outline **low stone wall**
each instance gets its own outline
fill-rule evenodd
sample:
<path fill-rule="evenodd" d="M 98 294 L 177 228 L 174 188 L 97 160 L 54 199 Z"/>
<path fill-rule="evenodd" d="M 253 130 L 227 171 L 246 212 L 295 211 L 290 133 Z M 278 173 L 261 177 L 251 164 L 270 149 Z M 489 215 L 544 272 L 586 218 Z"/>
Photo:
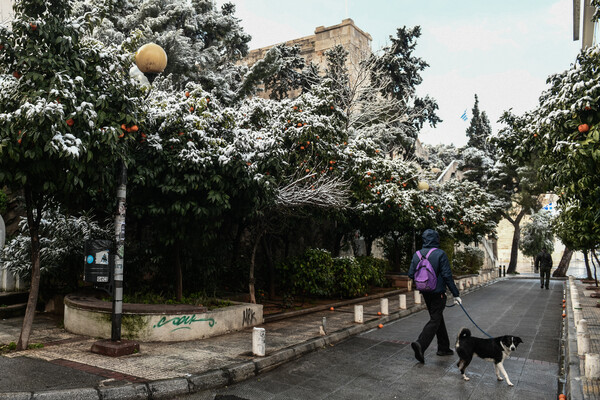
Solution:
<path fill-rule="evenodd" d="M 174 305 L 161 305 L 157 306 L 147 305 L 124 304 L 123 308 L 121 332 L 123 338 L 142 341 L 159 341 L 164 342 L 194 340 L 216 336 L 258 325 L 263 323 L 263 306 L 259 304 L 241 303 L 236 303 L 231 306 L 211 310 L 201 307 Z M 102 302 L 97 299 L 69 295 L 65 297 L 64 308 L 64 324 L 67 331 L 77 334 L 106 339 L 111 338 L 111 305 L 106 302 Z"/>

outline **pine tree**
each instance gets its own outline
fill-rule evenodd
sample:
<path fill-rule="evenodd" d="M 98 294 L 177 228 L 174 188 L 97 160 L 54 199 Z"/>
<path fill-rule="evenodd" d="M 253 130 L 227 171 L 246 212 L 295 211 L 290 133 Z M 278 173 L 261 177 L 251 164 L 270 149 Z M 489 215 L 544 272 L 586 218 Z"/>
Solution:
<path fill-rule="evenodd" d="M 491 126 L 489 120 L 485 111 L 480 112 L 478 96 L 475 94 L 475 100 L 472 112 L 472 116 L 469 127 L 467 128 L 466 133 L 468 140 L 467 146 L 481 150 L 488 153 L 493 153 L 493 150 L 490 146 L 488 140 L 491 136 L 492 132 Z"/>
<path fill-rule="evenodd" d="M 64 204 L 72 204 L 81 198 L 109 188 L 113 179 L 112 172 L 118 154 L 124 155 L 124 146 L 120 145 L 121 125 L 134 125 L 140 116 L 136 95 L 137 91 L 128 76 L 130 57 L 118 48 L 107 48 L 87 36 L 98 19 L 94 13 L 72 15 L 70 2 L 62 0 L 23 0 L 15 3 L 11 28 L 0 28 L 0 152 L 0 186 L 7 185 L 12 189 L 24 191 L 29 232 L 31 239 L 32 264 L 30 293 L 22 331 L 17 346 L 19 350 L 27 348 L 39 291 L 40 275 L 40 222 L 49 199 L 53 198 Z"/>

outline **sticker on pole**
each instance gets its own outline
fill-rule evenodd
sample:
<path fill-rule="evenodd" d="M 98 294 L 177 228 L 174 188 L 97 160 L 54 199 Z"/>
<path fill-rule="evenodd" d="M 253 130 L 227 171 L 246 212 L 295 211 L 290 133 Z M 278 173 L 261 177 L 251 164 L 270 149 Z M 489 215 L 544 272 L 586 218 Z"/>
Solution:
<path fill-rule="evenodd" d="M 94 257 L 92 255 L 88 255 L 86 259 L 87 264 L 92 264 L 94 261 Z"/>
<path fill-rule="evenodd" d="M 109 265 L 109 252 L 107 251 L 103 251 L 96 253 L 96 263 L 98 264 L 105 265 Z"/>

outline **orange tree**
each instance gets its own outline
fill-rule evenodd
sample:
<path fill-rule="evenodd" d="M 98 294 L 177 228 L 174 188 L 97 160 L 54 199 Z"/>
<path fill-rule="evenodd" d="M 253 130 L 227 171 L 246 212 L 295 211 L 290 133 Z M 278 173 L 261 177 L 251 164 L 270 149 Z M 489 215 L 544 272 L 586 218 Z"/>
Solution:
<path fill-rule="evenodd" d="M 595 250 L 600 242 L 600 182 L 600 104 L 598 100 L 600 93 L 600 73 L 597 66 L 600 61 L 600 49 L 596 46 L 580 52 L 575 63 L 569 70 L 548 77 L 550 88 L 541 95 L 539 107 L 533 111 L 536 123 L 528 126 L 526 138 L 516 151 L 533 151 L 538 154 L 543 164 L 539 174 L 555 191 L 559 196 L 559 206 L 566 211 L 558 216 L 559 235 L 576 248 Z M 566 270 L 560 270 L 559 274 L 564 274 Z"/>
<path fill-rule="evenodd" d="M 135 95 L 136 91 L 128 77 L 129 57 L 119 48 L 108 48 L 86 36 L 98 20 L 93 14 L 71 15 L 70 2 L 55 0 L 23 0 L 15 3 L 11 28 L 0 27 L 0 102 L 2 106 L 0 114 L 0 186 L 5 185 L 24 192 L 31 246 L 32 267 L 30 293 L 22 331 L 17 345 L 18 349 L 27 348 L 38 295 L 40 278 L 39 231 L 42 213 L 51 197 L 67 205 L 96 194 L 100 190 L 106 190 L 113 181 L 113 168 L 119 152 L 118 137 L 121 133 L 121 124 L 132 125 L 138 117 L 138 106 Z"/>

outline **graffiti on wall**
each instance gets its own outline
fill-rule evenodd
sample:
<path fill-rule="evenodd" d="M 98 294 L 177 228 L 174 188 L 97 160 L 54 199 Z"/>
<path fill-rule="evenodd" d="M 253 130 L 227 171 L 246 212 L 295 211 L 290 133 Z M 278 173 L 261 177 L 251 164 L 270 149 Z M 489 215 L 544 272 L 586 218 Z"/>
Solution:
<path fill-rule="evenodd" d="M 246 326 L 247 325 L 249 326 L 256 322 L 256 318 L 255 313 L 251 308 L 247 308 L 243 313 L 242 326 Z"/>
<path fill-rule="evenodd" d="M 167 317 L 162 317 L 157 324 L 154 325 L 153 328 L 160 328 L 167 325 L 173 326 L 172 332 L 181 329 L 191 329 L 191 325 L 196 322 L 208 322 L 209 327 L 213 327 L 217 322 L 212 318 L 198 318 L 195 313 L 192 315 L 185 315 L 168 319 Z"/>

